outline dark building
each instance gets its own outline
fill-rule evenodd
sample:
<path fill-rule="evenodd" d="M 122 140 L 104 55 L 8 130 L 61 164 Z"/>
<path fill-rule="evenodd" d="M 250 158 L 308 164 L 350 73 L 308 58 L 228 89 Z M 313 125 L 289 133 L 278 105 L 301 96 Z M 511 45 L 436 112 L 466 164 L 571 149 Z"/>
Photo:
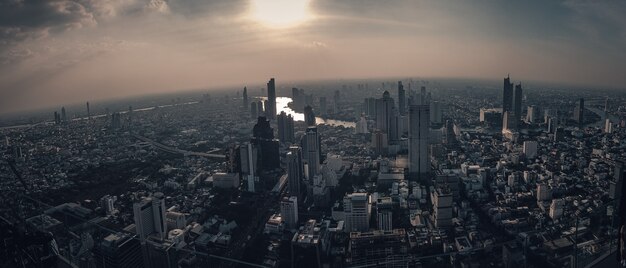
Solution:
<path fill-rule="evenodd" d="M 61 112 L 61 122 L 63 123 L 67 123 L 68 121 L 65 107 L 62 107 Z"/>
<path fill-rule="evenodd" d="M 258 120 L 253 129 L 253 136 L 251 143 L 258 146 L 258 158 L 260 161 L 258 169 L 262 171 L 263 170 L 272 170 L 280 167 L 279 145 L 279 141 L 274 138 L 274 133 L 269 121 L 266 117 L 260 116 L 259 115 Z"/>
<path fill-rule="evenodd" d="M 251 102 L 250 105 L 250 114 L 251 118 L 258 118 L 259 114 L 258 115 L 257 102 Z"/>
<path fill-rule="evenodd" d="M 409 248 L 408 240 L 404 229 L 395 229 L 390 231 L 377 230 L 369 232 L 354 232 L 350 233 L 350 240 L 348 250 L 349 257 L 347 260 L 349 266 L 378 267 L 407 267 L 408 263 L 407 253 Z M 385 265 L 382 263 L 389 263 L 394 265 Z"/>
<path fill-rule="evenodd" d="M 276 98 L 275 79 L 271 78 L 267 84 L 268 98 L 268 104 L 266 107 L 266 116 L 270 119 L 275 119 L 276 117 Z"/>
<path fill-rule="evenodd" d="M 283 110 L 277 117 L 278 135 L 280 142 L 286 143 L 284 142 L 294 143 L 295 141 L 294 130 L 294 120 L 292 116 L 291 115 L 287 115 Z"/>
<path fill-rule="evenodd" d="M 139 240 L 135 237 L 122 233 L 115 234 L 112 234 L 104 238 L 103 241 L 95 245 L 93 249 L 95 265 L 99 268 L 137 268 L 144 267 L 143 257 Z"/>
<path fill-rule="evenodd" d="M 311 106 L 306 106 L 304 109 L 304 113 L 306 125 L 309 126 L 316 126 L 316 122 L 315 115 Z"/>
<path fill-rule="evenodd" d="M 584 123 L 584 99 L 582 98 L 580 98 L 576 108 L 574 112 L 574 119 L 579 126 L 582 126 Z"/>
<path fill-rule="evenodd" d="M 399 113 L 402 115 L 406 113 L 406 93 L 403 87 L 403 85 L 401 81 L 398 81 L 398 101 Z"/>
<path fill-rule="evenodd" d="M 513 89 L 513 85 L 510 81 L 510 77 L 508 76 L 504 79 L 503 92 L 503 96 L 502 113 L 503 117 L 505 116 L 506 112 L 512 113 L 513 107 L 513 96 L 514 94 Z M 507 129 L 507 125 L 503 125 L 503 129 Z"/>
<path fill-rule="evenodd" d="M 325 115 L 327 114 L 327 110 L 328 110 L 327 104 L 326 97 L 321 97 L 319 98 L 320 108 L 320 115 L 324 116 Z"/>
<path fill-rule="evenodd" d="M 248 106 L 248 98 L 247 87 L 244 87 L 243 91 L 243 95 L 242 102 L 243 100 L 242 106 L 245 110 Z"/>
<path fill-rule="evenodd" d="M 513 130 L 519 130 L 519 125 L 521 120 L 522 114 L 522 103 L 523 93 L 521 83 L 517 85 L 515 85 L 515 87 L 513 97 L 513 106 L 511 126 Z"/>
<path fill-rule="evenodd" d="M 262 116 L 264 112 L 264 108 L 263 101 L 259 100 L 257 103 L 257 117 L 260 116 Z"/>
<path fill-rule="evenodd" d="M 302 200 L 302 183 L 304 175 L 302 153 L 302 149 L 298 146 L 291 146 L 286 156 L 287 158 L 288 186 L 290 196 L 297 196 L 298 200 Z"/>

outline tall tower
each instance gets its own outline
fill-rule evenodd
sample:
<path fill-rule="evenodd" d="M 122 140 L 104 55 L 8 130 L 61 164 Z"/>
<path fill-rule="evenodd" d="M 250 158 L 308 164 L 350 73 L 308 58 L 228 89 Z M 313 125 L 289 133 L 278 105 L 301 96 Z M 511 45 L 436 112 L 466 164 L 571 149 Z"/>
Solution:
<path fill-rule="evenodd" d="M 243 92 L 243 100 L 242 98 L 243 103 L 242 106 L 244 110 L 248 108 L 248 98 L 247 87 L 244 87 Z"/>
<path fill-rule="evenodd" d="M 277 117 L 278 135 L 280 142 L 284 143 L 288 142 L 293 143 L 295 142 L 294 131 L 294 121 L 292 115 L 287 115 L 283 110 Z"/>
<path fill-rule="evenodd" d="M 510 77 L 508 76 L 504 79 L 503 92 L 503 113 L 507 111 L 511 111 L 512 113 L 513 105 L 513 85 L 510 81 Z"/>
<path fill-rule="evenodd" d="M 286 156 L 287 157 L 288 187 L 290 196 L 295 196 L 302 201 L 301 183 L 303 179 L 303 166 L 302 151 L 299 146 L 291 146 Z"/>
<path fill-rule="evenodd" d="M 318 174 L 320 165 L 320 138 L 317 127 L 308 127 L 306 131 L 306 140 L 308 171 L 308 180 L 312 185 L 313 177 Z"/>
<path fill-rule="evenodd" d="M 266 107 L 266 116 L 270 119 L 275 119 L 276 117 L 276 98 L 275 79 L 271 78 L 267 84 L 268 98 L 268 107 Z"/>
<path fill-rule="evenodd" d="M 156 237 L 160 240 L 164 240 L 167 234 L 166 213 L 164 197 L 162 193 L 156 193 L 151 197 L 145 198 L 133 205 L 134 215 L 134 219 L 136 227 L 136 231 L 142 243 L 150 234 L 156 234 Z"/>
<path fill-rule="evenodd" d="M 307 105 L 308 106 L 304 107 L 304 113 L 305 121 L 307 126 L 316 126 L 316 122 L 315 115 L 311 106 Z"/>
<path fill-rule="evenodd" d="M 89 102 L 86 102 L 87 114 L 88 120 L 91 120 L 90 107 L 90 106 Z"/>
<path fill-rule="evenodd" d="M 580 127 L 581 126 L 584 124 L 584 99 L 582 98 L 580 98 L 575 111 L 574 112 L 574 118 Z"/>
<path fill-rule="evenodd" d="M 399 113 L 400 115 L 404 115 L 406 112 L 406 93 L 403 87 L 403 85 L 401 81 L 398 81 L 398 101 Z"/>
<path fill-rule="evenodd" d="M 511 125 L 512 129 L 517 130 L 519 129 L 519 123 L 521 119 L 522 107 L 522 101 L 523 95 L 521 83 L 517 85 L 515 85 L 515 87 L 513 97 L 513 107 Z"/>
<path fill-rule="evenodd" d="M 61 112 L 61 122 L 63 123 L 67 123 L 67 116 L 65 107 L 62 107 Z"/>
<path fill-rule="evenodd" d="M 427 181 L 427 176 L 430 172 L 430 162 L 428 158 L 428 154 L 430 115 L 430 108 L 422 92 L 421 101 L 416 105 L 409 105 L 409 176 L 411 180 L 418 180 L 422 182 Z"/>

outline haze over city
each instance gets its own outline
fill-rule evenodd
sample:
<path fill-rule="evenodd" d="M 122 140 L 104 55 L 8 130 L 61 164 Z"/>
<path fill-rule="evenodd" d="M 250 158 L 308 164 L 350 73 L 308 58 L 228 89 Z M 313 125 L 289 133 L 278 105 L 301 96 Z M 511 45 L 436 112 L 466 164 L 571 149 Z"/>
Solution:
<path fill-rule="evenodd" d="M 0 267 L 13 268 L 366 268 L 580 268 L 626 267 L 626 0 L 603 1 L 371 0 L 0 0 L 0 242 Z"/>
<path fill-rule="evenodd" d="M 626 67 L 626 3 L 622 1 L 403 1 L 259 0 L 171 1 L 153 0 L 57 0 L 53 1 L 3 0 L 0 4 L 0 113 L 62 104 L 182 90 L 211 89 L 262 84 L 266 77 L 275 76 L 284 81 L 323 79 L 406 77 L 493 79 L 512 72 L 519 80 L 553 82 L 597 88 L 622 88 L 626 81 L 623 71 Z"/>

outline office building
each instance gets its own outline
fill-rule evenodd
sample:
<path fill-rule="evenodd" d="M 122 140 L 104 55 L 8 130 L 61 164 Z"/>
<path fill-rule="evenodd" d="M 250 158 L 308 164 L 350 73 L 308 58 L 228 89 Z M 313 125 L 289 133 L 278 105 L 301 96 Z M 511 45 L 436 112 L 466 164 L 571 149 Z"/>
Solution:
<path fill-rule="evenodd" d="M 503 94 L 503 99 L 502 110 L 503 114 L 508 111 L 508 112 L 512 112 L 513 108 L 513 85 L 510 81 L 510 77 L 508 76 L 504 79 Z"/>
<path fill-rule="evenodd" d="M 115 233 L 107 236 L 100 242 L 95 244 L 93 248 L 93 256 L 96 267 L 101 268 L 133 268 L 144 267 L 143 257 L 139 240 L 133 235 L 122 233 Z"/>
<path fill-rule="evenodd" d="M 327 114 L 328 110 L 327 104 L 326 97 L 320 97 L 319 100 L 320 114 L 321 116 L 325 116 Z"/>
<path fill-rule="evenodd" d="M 307 126 L 315 126 L 316 124 L 315 113 L 314 115 L 313 108 L 309 105 L 308 105 L 304 107 L 304 112 L 305 122 Z"/>
<path fill-rule="evenodd" d="M 442 121 L 442 106 L 440 102 L 436 101 L 432 101 L 431 103 L 430 101 L 430 123 L 436 126 L 440 127 L 443 122 Z"/>
<path fill-rule="evenodd" d="M 409 110 L 409 176 L 410 180 L 418 180 L 422 182 L 427 182 L 430 171 L 430 161 L 428 155 L 428 150 L 430 129 L 429 127 L 430 123 L 429 108 L 428 104 L 423 103 L 419 105 L 410 105 Z"/>
<path fill-rule="evenodd" d="M 519 126 L 521 119 L 522 107 L 522 103 L 523 93 L 521 83 L 517 85 L 515 85 L 513 97 L 513 109 L 512 114 L 513 118 L 511 121 L 510 125 L 510 129 L 517 131 L 519 130 Z"/>
<path fill-rule="evenodd" d="M 320 149 L 321 147 L 320 140 L 321 142 L 317 127 L 308 127 L 306 131 L 306 148 L 308 171 L 308 178 L 309 184 L 312 184 L 314 176 L 318 174 L 321 162 L 321 154 Z"/>
<path fill-rule="evenodd" d="M 276 99 L 275 79 L 271 78 L 267 84 L 268 100 L 267 98 L 268 104 L 265 108 L 268 119 L 275 119 L 277 114 Z"/>
<path fill-rule="evenodd" d="M 579 126 L 582 126 L 584 123 L 584 99 L 582 98 L 580 98 L 574 111 L 574 119 Z"/>
<path fill-rule="evenodd" d="M 247 87 L 244 87 L 242 97 L 242 106 L 244 109 L 248 108 L 248 96 Z"/>
<path fill-rule="evenodd" d="M 378 155 L 386 156 L 388 153 L 388 149 L 389 147 L 387 134 L 379 130 L 376 130 L 372 133 L 371 138 L 371 146 L 375 154 Z"/>
<path fill-rule="evenodd" d="M 134 203 L 133 207 L 135 224 L 137 234 L 142 242 L 146 240 L 150 236 L 151 236 L 159 240 L 164 240 L 167 233 L 166 216 L 165 201 L 162 193 L 156 193 L 149 197 L 144 198 L 139 202 Z"/>
<path fill-rule="evenodd" d="M 348 250 L 348 266 L 353 267 L 411 267 L 409 264 L 409 259 L 407 255 L 409 248 L 409 243 L 405 229 L 394 229 L 389 231 L 375 230 L 367 232 L 354 232 L 350 234 Z"/>
<path fill-rule="evenodd" d="M 246 143 L 240 146 L 240 163 L 241 175 L 243 179 L 247 186 L 246 189 L 250 192 L 255 192 L 256 190 L 255 185 L 257 184 L 254 182 L 258 181 L 257 173 L 258 165 L 258 153 L 257 146 L 251 143 Z"/>
<path fill-rule="evenodd" d="M 378 208 L 377 211 L 377 226 L 379 230 L 386 231 L 391 231 L 393 226 L 392 223 L 392 217 L 393 213 L 392 213 L 391 209 L 385 208 Z"/>
<path fill-rule="evenodd" d="M 295 141 L 294 128 L 294 120 L 292 115 L 287 115 L 283 110 L 277 117 L 278 136 L 281 143 L 294 143 Z"/>
<path fill-rule="evenodd" d="M 523 152 L 526 157 L 530 159 L 534 159 L 537 156 L 538 144 L 536 141 L 524 141 L 523 146 Z"/>
<path fill-rule="evenodd" d="M 257 146 L 259 155 L 259 171 L 268 171 L 276 169 L 280 167 L 279 142 L 278 140 L 274 139 L 274 132 L 270 124 L 269 120 L 264 117 L 259 116 L 257 122 L 253 128 L 253 136 L 251 140 L 251 143 Z"/>
<path fill-rule="evenodd" d="M 403 85 L 401 81 L 398 81 L 398 103 L 399 113 L 402 115 L 406 114 L 406 93 L 404 89 Z"/>
<path fill-rule="evenodd" d="M 298 225 L 298 199 L 295 195 L 290 197 L 285 197 L 282 199 L 280 204 L 281 216 L 285 224 L 285 228 L 292 230 L 297 229 Z"/>
<path fill-rule="evenodd" d="M 453 198 L 452 194 L 448 188 L 438 188 L 431 193 L 431 201 L 433 204 L 434 211 L 433 212 L 433 220 L 435 227 L 440 228 L 444 228 L 452 226 L 452 208 Z"/>
<path fill-rule="evenodd" d="M 369 229 L 370 212 L 371 213 L 369 202 L 369 195 L 366 193 L 353 193 L 345 196 L 343 200 L 344 211 L 344 215 L 345 219 L 344 224 L 345 231 L 350 232 L 367 232 Z"/>
<path fill-rule="evenodd" d="M 258 118 L 259 114 L 257 107 L 257 102 L 254 102 L 254 101 L 250 103 L 250 117 L 254 119 L 254 118 Z"/>
<path fill-rule="evenodd" d="M 289 191 L 289 196 L 296 196 L 299 200 L 303 200 L 302 189 L 302 183 L 304 176 L 303 166 L 302 151 L 300 147 L 296 146 L 291 146 L 286 156 L 287 160 L 288 187 Z"/>

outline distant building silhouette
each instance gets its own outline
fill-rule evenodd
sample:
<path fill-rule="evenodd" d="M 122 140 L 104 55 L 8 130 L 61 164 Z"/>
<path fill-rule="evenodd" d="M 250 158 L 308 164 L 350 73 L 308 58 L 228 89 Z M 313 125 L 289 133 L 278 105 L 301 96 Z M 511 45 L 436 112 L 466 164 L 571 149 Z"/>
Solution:
<path fill-rule="evenodd" d="M 260 116 L 258 120 L 253 129 L 253 136 L 251 143 L 258 146 L 260 163 L 259 168 L 260 170 L 264 170 L 266 171 L 275 169 L 280 167 L 279 145 L 279 141 L 274 138 L 274 133 L 269 121 L 266 117 Z"/>
<path fill-rule="evenodd" d="M 304 113 L 305 121 L 307 126 L 316 126 L 316 122 L 315 115 L 311 106 L 307 105 L 304 109 Z"/>
<path fill-rule="evenodd" d="M 266 112 L 266 115 L 268 119 L 275 119 L 277 114 L 276 99 L 275 79 L 271 78 L 267 84 L 268 100 L 268 104 L 265 108 Z"/>
<path fill-rule="evenodd" d="M 294 130 L 294 121 L 293 116 L 289 115 L 287 115 L 283 110 L 277 117 L 278 135 L 280 142 L 284 143 L 288 142 L 290 143 L 294 143 L 295 141 Z"/>

